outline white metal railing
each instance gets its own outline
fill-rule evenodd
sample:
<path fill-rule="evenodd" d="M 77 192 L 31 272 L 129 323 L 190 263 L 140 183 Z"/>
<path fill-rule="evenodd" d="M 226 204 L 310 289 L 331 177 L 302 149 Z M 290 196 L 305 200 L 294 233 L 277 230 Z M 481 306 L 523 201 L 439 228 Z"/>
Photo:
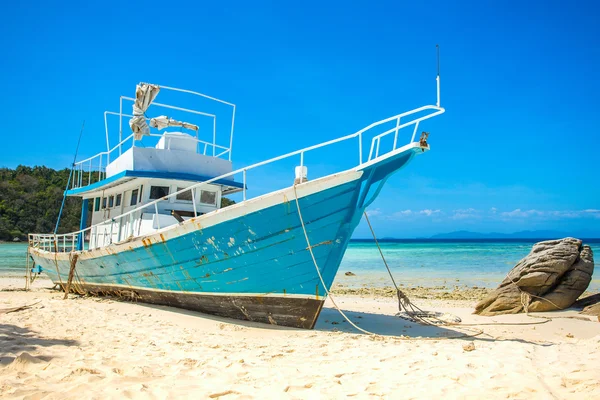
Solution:
<path fill-rule="evenodd" d="M 134 235 L 135 230 L 131 222 L 135 220 L 134 214 L 139 214 L 140 220 L 145 210 L 152 207 L 157 221 L 157 228 L 160 228 L 158 203 L 169 199 L 189 190 L 194 197 L 194 190 L 202 186 L 239 174 L 243 175 L 243 199 L 246 200 L 246 181 L 247 171 L 285 159 L 299 155 L 300 161 L 300 167 L 304 167 L 304 155 L 308 152 L 353 139 L 358 139 L 358 166 L 383 156 L 398 149 L 398 139 L 399 131 L 414 124 L 414 128 L 409 144 L 415 142 L 416 132 L 420 122 L 441 114 L 446 111 L 439 106 L 427 105 L 371 124 L 364 128 L 352 134 L 311 146 L 257 163 L 213 178 L 206 181 L 197 183 L 191 186 L 145 204 L 139 206 L 132 210 L 81 230 L 65 235 L 33 235 L 33 242 L 44 248 L 48 248 L 45 242 L 49 241 L 51 245 L 64 236 L 63 242 L 81 234 L 81 238 L 88 231 L 95 230 L 96 237 L 94 249 L 99 247 L 97 237 L 102 231 L 105 239 L 110 236 L 109 242 L 103 241 L 103 245 L 119 242 Z M 374 136 L 371 141 L 369 154 L 365 162 L 363 155 L 363 135 L 372 129 L 393 122 L 393 127 Z M 381 152 L 381 138 L 394 133 L 393 145 L 387 151 Z M 122 222 L 115 241 L 113 227 L 115 223 L 124 218 L 128 218 L 129 222 L 126 229 L 122 229 Z M 401 123 L 403 119 L 425 111 L 434 111 L 428 114 Z M 110 234 L 99 228 L 110 225 Z M 197 216 L 195 209 L 193 214 Z"/>
<path fill-rule="evenodd" d="M 75 163 L 74 168 L 75 177 L 72 181 L 71 188 L 85 186 L 95 181 L 101 180 L 106 177 L 106 167 L 112 160 L 116 151 L 120 155 L 131 147 L 136 147 L 133 133 L 123 139 L 123 118 L 133 118 L 133 115 L 123 113 L 123 100 L 135 102 L 135 98 L 120 95 L 120 103 L 119 112 L 105 111 L 104 116 L 105 129 L 107 150 L 81 161 Z M 157 102 L 152 102 L 150 107 L 165 108 L 212 119 L 212 141 L 201 140 L 198 136 L 198 130 L 194 139 L 197 143 L 196 152 L 200 154 L 221 158 L 225 157 L 231 162 L 231 154 L 236 108 L 235 104 L 197 92 L 165 86 L 159 86 L 161 90 L 168 90 L 195 95 L 232 107 L 232 114 L 229 147 L 217 144 L 217 136 L 216 125 L 217 115 L 188 108 L 179 107 Z M 111 148 L 109 142 L 108 115 L 119 116 L 119 143 Z M 149 134 L 153 137 L 161 137 L 161 134 Z M 146 118 L 147 122 L 152 118 Z M 124 149 L 125 145 L 130 146 Z"/>
<path fill-rule="evenodd" d="M 92 183 L 106 178 L 106 168 L 110 161 L 110 157 L 113 152 L 120 151 L 120 146 L 128 141 L 132 141 L 133 148 L 134 134 L 132 133 L 111 149 L 107 151 L 98 153 L 96 155 L 75 163 L 74 170 L 74 176 L 71 182 L 71 188 L 77 188 L 86 186 Z M 220 157 L 230 152 L 229 148 L 208 142 L 193 137 L 189 140 L 195 141 L 197 145 L 197 153 L 207 155 L 212 146 L 213 152 L 219 151 L 215 157 Z M 150 134 L 151 137 L 162 137 L 162 134 Z M 111 112 L 106 112 L 110 114 Z"/>
<path fill-rule="evenodd" d="M 64 234 L 29 234 L 28 237 L 29 246 L 35 248 L 42 250 L 63 253 L 71 252 L 79 250 L 78 246 L 79 244 L 79 232 L 74 233 Z"/>

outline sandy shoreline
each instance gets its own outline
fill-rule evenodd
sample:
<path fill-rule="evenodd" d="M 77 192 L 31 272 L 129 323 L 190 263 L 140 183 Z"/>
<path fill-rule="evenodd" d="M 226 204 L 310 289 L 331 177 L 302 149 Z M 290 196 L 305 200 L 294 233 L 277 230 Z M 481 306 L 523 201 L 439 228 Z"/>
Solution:
<path fill-rule="evenodd" d="M 448 300 L 482 300 L 492 289 L 484 287 L 457 285 L 451 286 L 406 286 L 401 284 L 400 287 L 410 298 L 431 299 Z M 358 286 L 339 283 L 334 285 L 331 292 L 336 295 L 367 297 L 387 297 L 394 298 L 396 295 L 395 289 L 390 286 L 384 286 L 356 287 Z M 12 288 L 17 289 L 23 288 L 25 283 L 25 278 L 13 273 L 12 275 L 0 275 L 0 289 Z M 44 275 L 37 279 L 40 279 L 41 285 L 52 286 L 52 284 Z"/>
<path fill-rule="evenodd" d="M 97 298 L 72 297 L 62 301 L 62 293 L 48 290 L 49 280 L 36 281 L 32 292 L 16 291 L 24 285 L 22 280 L 0 278 L 0 309 L 40 302 L 29 309 L 0 315 L 0 398 L 212 398 L 235 399 L 268 398 L 429 398 L 441 396 L 449 398 L 600 398 L 600 324 L 592 319 L 557 318 L 540 325 L 496 325 L 461 327 L 423 327 L 396 317 L 397 305 L 392 298 L 364 293 L 357 295 L 337 294 L 337 302 L 359 326 L 382 335 L 403 335 L 405 339 L 388 336 L 370 336 L 356 333 L 328 303 L 313 331 L 298 330 L 224 319 L 178 309 Z M 427 300 L 415 298 L 415 303 L 427 309 L 457 314 L 465 323 L 539 323 L 545 320 L 519 315 L 488 318 L 471 315 L 474 300 Z M 473 332 L 484 331 L 480 336 L 458 339 L 444 339 Z M 572 311 L 543 314 L 552 317 L 578 316 Z"/>

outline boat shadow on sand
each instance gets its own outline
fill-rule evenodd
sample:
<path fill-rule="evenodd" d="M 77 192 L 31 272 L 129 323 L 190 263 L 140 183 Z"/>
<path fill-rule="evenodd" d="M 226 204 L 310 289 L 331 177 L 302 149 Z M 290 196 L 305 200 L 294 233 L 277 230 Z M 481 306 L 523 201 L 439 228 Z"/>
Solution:
<path fill-rule="evenodd" d="M 548 345 L 517 338 L 495 338 L 486 334 L 477 326 L 445 325 L 447 326 L 421 324 L 404 319 L 394 315 L 343 310 L 347 317 L 360 328 L 377 335 L 395 337 L 408 340 L 415 339 L 441 340 L 446 339 L 451 339 L 471 341 L 485 341 L 489 342 L 502 341 L 511 341 L 544 346 Z M 335 308 L 324 307 L 314 329 L 316 330 L 360 334 L 366 334 L 358 331 L 345 320 Z"/>
<path fill-rule="evenodd" d="M 408 340 L 426 339 L 430 340 L 457 339 L 469 341 L 483 341 L 487 342 L 508 341 L 527 343 L 545 347 L 550 344 L 516 338 L 495 338 L 485 334 L 477 327 L 446 326 L 424 325 L 399 318 L 394 315 L 343 310 L 344 314 L 354 323 L 361 328 L 374 334 Z M 309 330 L 272 325 L 249 321 L 226 318 L 189 310 L 166 306 L 143 303 L 137 303 L 138 306 L 146 307 L 151 309 L 165 311 L 196 318 L 201 318 L 220 323 L 236 331 L 240 327 L 277 331 L 302 332 L 312 332 Z M 368 335 L 357 330 L 346 321 L 335 308 L 325 306 L 322 311 L 312 331 L 348 334 Z"/>

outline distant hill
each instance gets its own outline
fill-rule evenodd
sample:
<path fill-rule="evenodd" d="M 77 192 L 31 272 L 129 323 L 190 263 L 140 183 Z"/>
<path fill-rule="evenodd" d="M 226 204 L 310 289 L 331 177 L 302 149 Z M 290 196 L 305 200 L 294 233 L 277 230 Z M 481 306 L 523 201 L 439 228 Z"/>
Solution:
<path fill-rule="evenodd" d="M 434 235 L 429 238 L 434 239 L 542 239 L 546 238 L 550 239 L 555 238 L 560 238 L 572 236 L 564 232 L 545 230 L 522 231 L 508 234 L 495 232 L 487 233 L 472 232 L 462 230 L 464 231 L 458 231 Z"/>

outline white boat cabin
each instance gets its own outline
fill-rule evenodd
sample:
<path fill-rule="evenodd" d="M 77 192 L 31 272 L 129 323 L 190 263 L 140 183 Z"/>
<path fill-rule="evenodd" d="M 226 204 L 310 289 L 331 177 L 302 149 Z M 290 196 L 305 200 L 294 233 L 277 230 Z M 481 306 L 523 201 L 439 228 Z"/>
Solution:
<path fill-rule="evenodd" d="M 91 229 L 89 237 L 89 248 L 102 247 L 109 244 L 126 240 L 131 237 L 146 235 L 158 230 L 178 223 L 193 217 L 213 211 L 220 207 L 223 189 L 222 185 L 207 185 L 189 190 L 156 203 L 156 208 L 152 206 L 111 222 L 110 220 L 146 204 L 186 188 L 198 182 L 181 180 L 148 178 L 136 178 L 124 183 L 104 189 L 87 193 L 84 197 L 92 204 L 91 225 L 97 225 Z M 105 221 L 109 223 L 100 224 Z"/>

